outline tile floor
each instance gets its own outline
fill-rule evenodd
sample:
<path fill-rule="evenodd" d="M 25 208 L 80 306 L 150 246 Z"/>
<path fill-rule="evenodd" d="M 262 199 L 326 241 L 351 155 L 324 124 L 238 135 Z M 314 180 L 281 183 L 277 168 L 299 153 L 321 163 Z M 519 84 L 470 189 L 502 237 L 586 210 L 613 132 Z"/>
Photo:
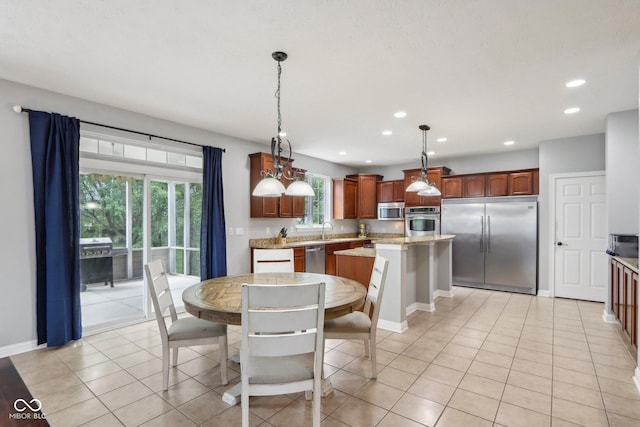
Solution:
<path fill-rule="evenodd" d="M 631 380 L 636 363 L 614 327 L 601 321 L 602 304 L 455 287 L 455 297 L 437 299 L 435 313 L 417 312 L 409 316 L 409 329 L 403 335 L 380 330 L 378 334 L 378 380 L 368 380 L 369 361 L 363 357 L 361 343 L 333 340 L 327 342 L 325 369 L 336 391 L 322 402 L 323 426 L 608 426 L 640 426 L 640 395 Z M 217 345 L 181 349 L 178 368 L 172 368 L 169 391 L 161 391 L 160 343 L 155 321 L 140 324 L 90 336 L 59 349 L 36 351 L 14 356 L 12 360 L 34 396 L 42 401 L 42 409 L 52 426 L 240 426 L 240 409 L 221 402 L 221 395 L 229 386 L 220 386 Z M 251 426 L 305 426 L 311 424 L 310 404 L 301 394 L 251 398 Z M 239 348 L 239 329 L 233 326 L 229 333 L 230 353 Z M 239 382 L 238 365 L 229 361 L 231 384 Z"/>

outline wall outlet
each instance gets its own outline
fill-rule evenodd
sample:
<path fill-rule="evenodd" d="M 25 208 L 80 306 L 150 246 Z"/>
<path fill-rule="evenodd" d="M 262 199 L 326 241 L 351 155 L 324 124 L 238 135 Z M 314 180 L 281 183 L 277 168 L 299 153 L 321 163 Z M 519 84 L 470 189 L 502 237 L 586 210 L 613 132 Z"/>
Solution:
<path fill-rule="evenodd" d="M 244 235 L 244 229 L 241 227 L 237 227 L 235 231 L 236 231 L 236 235 Z"/>
<path fill-rule="evenodd" d="M 234 228 L 232 227 L 228 227 L 228 235 L 232 236 L 233 234 L 234 236 Z"/>

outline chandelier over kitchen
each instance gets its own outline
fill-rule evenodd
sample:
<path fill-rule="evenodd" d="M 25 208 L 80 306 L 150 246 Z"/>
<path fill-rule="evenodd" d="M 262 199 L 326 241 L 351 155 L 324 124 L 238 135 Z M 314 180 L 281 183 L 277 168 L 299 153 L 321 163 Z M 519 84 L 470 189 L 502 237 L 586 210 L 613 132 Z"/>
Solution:
<path fill-rule="evenodd" d="M 419 128 L 423 134 L 423 144 L 421 156 L 422 169 L 420 176 L 414 178 L 414 181 L 406 188 L 406 192 L 418 192 L 418 195 L 425 196 L 439 196 L 441 193 L 434 184 L 429 181 L 427 175 L 427 131 L 431 128 L 427 125 L 420 125 Z"/>
<path fill-rule="evenodd" d="M 277 61 L 277 71 L 278 81 L 277 90 L 275 94 L 277 99 L 277 131 L 276 136 L 271 139 L 271 152 L 274 168 L 274 170 L 269 169 L 261 171 L 263 178 L 256 186 L 252 193 L 253 196 L 268 197 L 279 197 L 283 194 L 293 196 L 315 196 L 313 188 L 305 181 L 295 174 L 289 166 L 291 162 L 291 144 L 287 138 L 286 142 L 289 150 L 289 156 L 285 158 L 282 157 L 282 139 L 283 133 L 281 129 L 282 119 L 280 110 L 281 62 L 287 59 L 287 54 L 283 52 L 272 52 L 273 59 Z M 283 177 L 287 180 L 293 181 L 286 189 L 281 181 Z M 287 160 L 284 164 L 282 160 Z"/>

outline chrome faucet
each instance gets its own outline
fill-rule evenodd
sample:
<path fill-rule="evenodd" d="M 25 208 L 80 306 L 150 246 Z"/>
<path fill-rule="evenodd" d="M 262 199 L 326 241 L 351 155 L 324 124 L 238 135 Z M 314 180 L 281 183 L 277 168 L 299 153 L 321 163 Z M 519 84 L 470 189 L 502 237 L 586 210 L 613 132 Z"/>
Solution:
<path fill-rule="evenodd" d="M 324 222 L 322 226 L 322 235 L 321 239 L 324 240 L 326 240 L 325 235 L 325 226 L 327 226 L 328 224 L 329 230 L 333 231 L 333 227 L 331 223 L 329 222 Z"/>

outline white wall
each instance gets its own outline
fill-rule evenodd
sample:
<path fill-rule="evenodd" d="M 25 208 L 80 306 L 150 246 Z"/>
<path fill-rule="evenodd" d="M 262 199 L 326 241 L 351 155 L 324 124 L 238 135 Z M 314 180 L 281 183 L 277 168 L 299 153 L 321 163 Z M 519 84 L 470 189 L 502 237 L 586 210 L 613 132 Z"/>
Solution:
<path fill-rule="evenodd" d="M 549 251 L 553 249 L 554 243 L 549 235 L 551 227 L 550 223 L 552 219 L 549 214 L 550 174 L 605 170 L 605 134 L 596 134 L 543 141 L 539 145 L 540 184 L 539 207 L 539 290 L 546 291 L 550 290 L 549 281 Z"/>
<path fill-rule="evenodd" d="M 0 79 L 0 92 L 2 96 L 0 107 L 0 144 L 2 151 L 0 158 L 0 197 L 5 206 L 0 212 L 0 232 L 3 244 L 0 248 L 1 289 L 5 297 L 0 299 L 0 348 L 11 345 L 25 345 L 36 339 L 36 319 L 35 311 L 36 291 L 33 195 L 28 120 L 27 114 L 16 114 L 12 109 L 13 103 L 25 107 L 77 117 L 81 119 L 188 141 L 200 144 L 217 146 L 227 149 L 223 159 L 224 198 L 227 227 L 244 228 L 243 236 L 227 236 L 228 274 L 248 272 L 250 268 L 248 238 L 273 237 L 282 226 L 286 226 L 295 236 L 295 219 L 249 219 L 249 153 L 269 150 L 266 145 L 250 142 L 108 106 L 31 87 Z M 354 169 L 301 155 L 294 155 L 296 166 L 333 177 L 358 172 Z M 357 232 L 357 221 L 334 221 L 334 232 Z M 271 227 L 271 234 L 266 233 L 266 226 Z M 265 135 L 265 142 L 271 138 Z"/>
<path fill-rule="evenodd" d="M 606 121 L 606 159 L 607 181 L 607 203 L 609 232 L 619 234 L 638 234 L 639 204 L 638 184 L 640 180 L 640 150 L 638 146 L 638 135 L 639 131 L 638 118 L 639 110 L 632 110 L 608 114 Z"/>

